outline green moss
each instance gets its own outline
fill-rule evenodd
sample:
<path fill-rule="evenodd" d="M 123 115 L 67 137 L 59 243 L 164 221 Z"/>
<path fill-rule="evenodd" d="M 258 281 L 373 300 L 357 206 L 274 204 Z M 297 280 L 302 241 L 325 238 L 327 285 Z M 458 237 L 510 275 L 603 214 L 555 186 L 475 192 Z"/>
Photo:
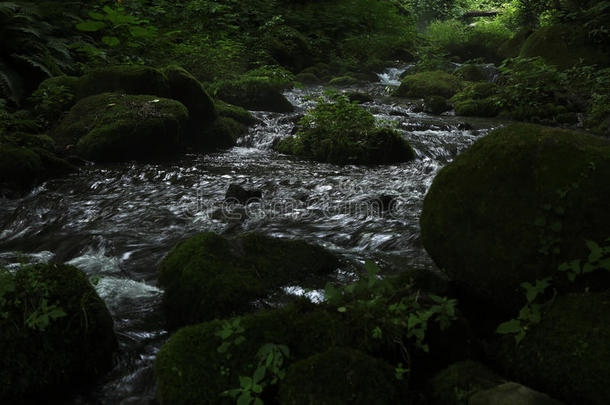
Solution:
<path fill-rule="evenodd" d="M 453 364 L 436 375 L 431 381 L 430 386 L 432 403 L 442 405 L 469 405 L 468 399 L 475 393 L 492 388 L 504 382 L 505 381 L 485 366 L 471 360 L 467 360 Z"/>
<path fill-rule="evenodd" d="M 434 114 L 438 115 L 444 112 L 452 109 L 451 105 L 448 103 L 447 99 L 441 96 L 432 96 L 425 99 L 425 111 Z"/>
<path fill-rule="evenodd" d="M 226 102 L 252 110 L 259 110 L 279 112 L 290 112 L 294 110 L 294 107 L 283 95 L 280 88 L 270 79 L 262 77 L 251 77 L 245 76 L 239 80 L 229 81 L 221 81 L 214 84 L 216 97 Z"/>
<path fill-rule="evenodd" d="M 165 290 L 164 303 L 169 315 L 169 320 L 172 326 L 183 325 L 245 312 L 254 309 L 254 301 L 278 292 L 281 286 L 295 284 L 310 286 L 339 267 L 339 263 L 334 256 L 322 248 L 299 241 L 278 239 L 256 234 L 246 234 L 233 239 L 227 239 L 214 233 L 203 233 L 179 243 L 163 260 L 159 268 L 159 283 Z"/>
<path fill-rule="evenodd" d="M 247 126 L 253 125 L 259 121 L 247 110 L 241 107 L 229 104 L 219 100 L 216 103 L 216 108 L 218 112 L 219 116 L 224 117 L 231 118 L 236 121 Z"/>
<path fill-rule="evenodd" d="M 348 344 L 354 337 L 349 331 L 346 324 L 338 321 L 337 311 L 329 312 L 317 309 L 313 304 L 299 303 L 277 310 L 263 311 L 241 318 L 241 325 L 245 330 L 244 334 L 245 340 L 242 344 L 231 346 L 231 356 L 228 360 L 224 353 L 219 353 L 218 348 L 223 342 L 215 333 L 222 328 L 222 321 L 217 320 L 183 328 L 174 334 L 159 352 L 155 361 L 155 374 L 158 388 L 157 396 L 161 404 L 182 404 L 203 403 L 211 405 L 234 403 L 229 398 L 219 396 L 223 391 L 239 386 L 238 376 L 252 375 L 256 361 L 256 354 L 261 345 L 268 343 L 284 344 L 290 348 L 289 362 L 305 358 L 334 346 L 339 342 Z M 224 375 L 219 372 L 222 365 L 231 371 Z"/>
<path fill-rule="evenodd" d="M 501 110 L 497 104 L 497 99 L 492 97 L 483 99 L 459 101 L 454 103 L 454 107 L 456 115 L 461 116 L 493 117 L 497 116 Z"/>
<path fill-rule="evenodd" d="M 109 92 L 144 95 L 154 95 L 162 97 L 170 97 L 171 94 L 168 80 L 165 74 L 159 70 L 148 66 L 132 65 L 119 65 L 97 69 L 81 77 L 76 99 L 81 99 L 85 97 L 102 93 Z"/>
<path fill-rule="evenodd" d="M 474 82 L 478 82 L 487 81 L 487 76 L 483 70 L 480 66 L 471 64 L 466 64 L 468 65 L 464 65 L 457 69 L 455 73 L 461 78 L 466 81 Z"/>
<path fill-rule="evenodd" d="M 529 329 L 523 341 L 516 348 L 513 341 L 506 342 L 500 361 L 511 375 L 568 403 L 600 405 L 607 404 L 610 397 L 610 387 L 607 382 L 607 377 L 610 373 L 610 292 L 594 293 L 570 294 L 558 297 L 544 309 L 542 320 L 539 324 Z"/>
<path fill-rule="evenodd" d="M 308 38 L 294 28 L 284 25 L 276 25 L 269 29 L 262 40 L 262 48 L 265 49 L 277 64 L 288 68 L 293 71 L 299 71 L 310 64 L 312 59 L 312 51 L 310 47 Z"/>
<path fill-rule="evenodd" d="M 92 380 L 113 366 L 112 353 L 118 348 L 113 329 L 113 322 L 104 304 L 88 281 L 84 273 L 74 267 L 60 264 L 22 266 L 15 274 L 0 269 L 1 285 L 5 288 L 11 285 L 15 288 L 4 289 L 0 306 L 0 391 L 0 400 L 4 403 L 19 403 L 23 397 L 36 397 L 46 401 L 54 394 L 62 395 Z M 24 321 L 41 305 L 44 297 L 47 301 L 48 306 L 55 305 L 65 311 L 65 316 L 50 320 L 45 330 L 28 327 Z"/>
<path fill-rule="evenodd" d="M 330 80 L 328 84 L 331 86 L 336 86 L 345 87 L 357 84 L 358 80 L 353 77 L 349 76 L 341 76 L 339 77 L 335 77 Z"/>
<path fill-rule="evenodd" d="M 462 88 L 462 82 L 456 77 L 448 73 L 441 71 L 429 71 L 405 76 L 402 80 L 400 87 L 393 94 L 398 97 L 421 98 L 432 96 L 441 96 L 446 98 L 450 98 Z"/>
<path fill-rule="evenodd" d="M 178 148 L 188 120 L 188 110 L 177 101 L 149 96 L 135 96 L 104 93 L 99 95 L 88 97 L 80 101 L 72 108 L 53 133 L 53 137 L 60 148 L 75 147 L 78 154 L 87 159 L 98 161 L 116 161 L 166 155 Z"/>
<path fill-rule="evenodd" d="M 301 72 L 295 76 L 295 80 L 303 84 L 317 84 L 321 82 L 321 81 L 314 73 L 308 72 Z"/>
<path fill-rule="evenodd" d="M 193 132 L 197 131 L 208 126 L 216 119 L 217 115 L 214 102 L 203 88 L 200 82 L 196 79 L 186 70 L 178 66 L 173 65 L 165 68 L 163 72 L 167 77 L 170 90 L 170 97 L 182 103 L 188 110 L 191 123 L 193 126 Z"/>
<path fill-rule="evenodd" d="M 585 65 L 591 65 L 595 64 L 602 67 L 610 66 L 610 53 L 606 50 L 597 45 L 589 43 L 587 36 L 587 31 L 580 27 L 568 25 L 553 25 L 538 29 L 528 37 L 521 49 L 519 56 L 526 57 L 530 57 L 541 56 L 547 64 L 555 65 L 561 68 L 569 68 L 579 63 L 581 59 Z"/>
<path fill-rule="evenodd" d="M 279 400 L 282 405 L 365 405 L 373 404 L 388 405 L 401 403 L 400 388 L 397 383 L 393 367 L 382 361 L 355 350 L 346 348 L 334 348 L 292 364 L 287 370 L 285 378 L 280 384 Z"/>
<path fill-rule="evenodd" d="M 45 173 L 43 164 L 39 156 L 35 152 L 28 148 L 5 144 L 0 144 L 0 187 L 5 187 L 9 189 L 24 190 L 32 186 L 45 177 Z"/>
<path fill-rule="evenodd" d="M 248 132 L 247 126 L 229 117 L 219 116 L 214 122 L 211 127 L 205 132 L 203 141 L 198 143 L 197 146 L 203 149 L 224 148 L 235 146 L 238 138 L 244 135 Z"/>
<path fill-rule="evenodd" d="M 524 43 L 531 34 L 533 30 L 529 29 L 521 29 L 516 33 L 509 39 L 504 42 L 498 49 L 498 56 L 502 59 L 514 58 L 519 56 L 522 47 Z"/>
<path fill-rule="evenodd" d="M 507 310 L 515 311 L 522 306 L 524 297 L 519 283 L 540 279 L 555 274 L 559 263 L 587 256 L 584 239 L 604 241 L 610 228 L 610 183 L 604 180 L 610 176 L 610 141 L 587 134 L 526 124 L 514 124 L 498 130 L 481 139 L 438 173 L 426 197 L 420 221 L 424 246 L 438 266 L 472 296 L 478 297 Z M 560 190 L 570 190 L 563 197 Z"/>

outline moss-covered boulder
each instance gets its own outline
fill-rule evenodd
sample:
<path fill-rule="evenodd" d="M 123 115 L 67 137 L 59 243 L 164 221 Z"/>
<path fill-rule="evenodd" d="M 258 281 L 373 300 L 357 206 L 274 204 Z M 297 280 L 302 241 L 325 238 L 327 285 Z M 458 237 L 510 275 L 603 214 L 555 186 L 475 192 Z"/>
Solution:
<path fill-rule="evenodd" d="M 333 137 L 323 131 L 308 132 L 283 139 L 275 145 L 274 149 L 281 153 L 293 155 L 303 158 L 323 162 L 328 162 L 338 164 L 387 164 L 411 161 L 416 156 L 408 142 L 401 137 L 396 131 L 386 128 L 378 128 L 357 138 L 343 137 Z"/>
<path fill-rule="evenodd" d="M 339 267 L 338 259 L 323 248 L 300 241 L 279 239 L 257 234 L 246 234 L 233 239 L 229 239 L 214 233 L 202 233 L 179 243 L 162 261 L 159 268 L 159 283 L 165 290 L 163 302 L 168 312 L 171 326 L 178 326 L 250 311 L 256 308 L 256 300 L 260 300 L 280 291 L 280 287 L 295 284 L 312 287 L 323 282 L 324 278 Z"/>
<path fill-rule="evenodd" d="M 34 135 L 23 133 L 16 133 L 4 136 L 0 144 L 0 189 L 5 189 L 23 192 L 42 181 L 55 176 L 66 174 L 75 168 L 55 153 L 55 143 L 51 138 L 45 135 Z"/>
<path fill-rule="evenodd" d="M 287 25 L 279 24 L 268 29 L 266 34 L 262 40 L 262 46 L 279 65 L 286 67 L 293 71 L 299 71 L 311 64 L 312 58 L 312 52 L 308 38 L 297 30 Z"/>
<path fill-rule="evenodd" d="M 180 102 L 188 109 L 191 127 L 190 131 L 194 139 L 198 138 L 196 135 L 200 130 L 209 126 L 216 119 L 217 115 L 214 102 L 204 89 L 199 81 L 186 70 L 178 66 L 172 65 L 164 69 L 163 72 L 167 77 L 170 91 L 169 97 Z"/>
<path fill-rule="evenodd" d="M 560 263 L 588 256 L 585 240 L 601 242 L 607 238 L 610 227 L 610 183 L 606 180 L 610 174 L 610 141 L 589 134 L 525 124 L 513 124 L 496 131 L 481 139 L 439 172 L 426 196 L 420 221 L 424 246 L 438 266 L 466 293 L 507 310 L 515 311 L 523 305 L 524 295 L 520 283 L 555 275 Z"/>
<path fill-rule="evenodd" d="M 425 99 L 425 105 L 424 110 L 429 113 L 439 115 L 443 113 L 452 109 L 451 105 L 448 103 L 447 99 L 441 96 L 432 96 Z"/>
<path fill-rule="evenodd" d="M 335 77 L 330 80 L 328 84 L 331 86 L 334 86 L 345 87 L 354 85 L 358 83 L 357 79 L 351 76 L 338 76 L 340 77 Z"/>
<path fill-rule="evenodd" d="M 44 401 L 55 395 L 64 395 L 109 370 L 113 364 L 112 354 L 117 348 L 117 342 L 113 330 L 113 322 L 104 303 L 96 293 L 83 272 L 72 266 L 57 264 L 29 265 L 13 271 L 0 268 L 0 383 L 0 403 L 23 403 L 24 398 L 38 398 Z"/>
<path fill-rule="evenodd" d="M 140 96 L 109 93 L 105 93 L 80 100 L 69 112 L 54 131 L 53 136 L 59 147 L 73 149 L 81 157 L 95 161 L 117 161 L 166 156 L 180 147 L 187 126 L 188 112 L 185 106 L 174 100 L 144 95 Z"/>
<path fill-rule="evenodd" d="M 518 56 L 527 57 L 541 56 L 547 64 L 555 65 L 561 68 L 568 68 L 577 64 L 582 60 L 585 65 L 597 65 L 601 67 L 610 66 L 610 53 L 607 48 L 604 48 L 600 45 L 591 43 L 588 38 L 588 34 L 587 30 L 580 26 L 564 25 L 550 25 L 552 26 L 543 27 L 533 32 L 524 43 Z"/>
<path fill-rule="evenodd" d="M 118 65 L 96 69 L 80 77 L 76 97 L 78 99 L 102 93 L 111 92 L 140 95 L 153 95 L 161 97 L 171 97 L 171 92 L 169 82 L 167 76 L 161 71 L 152 67 L 137 65 Z"/>
<path fill-rule="evenodd" d="M 285 378 L 281 382 L 279 392 L 279 403 L 286 405 L 365 405 L 371 404 L 390 405 L 401 403 L 404 398 L 401 392 L 399 381 L 395 377 L 394 368 L 382 361 L 356 350 L 345 348 L 335 348 L 294 363 L 287 369 Z"/>
<path fill-rule="evenodd" d="M 307 85 L 319 84 L 323 81 L 314 74 L 315 73 L 309 72 L 301 72 L 295 76 L 295 80 L 300 83 Z"/>
<path fill-rule="evenodd" d="M 430 382 L 429 386 L 431 403 L 435 405 L 468 405 L 469 398 L 475 393 L 495 387 L 505 382 L 505 380 L 497 375 L 487 367 L 480 363 L 469 360 L 465 360 L 451 365 L 437 374 Z"/>
<path fill-rule="evenodd" d="M 606 379 L 610 372 L 610 291 L 600 293 L 576 293 L 558 297 L 543 309 L 541 323 L 528 329 L 524 339 L 516 347 L 512 338 L 506 341 L 500 357 L 500 362 L 506 370 L 507 374 L 568 403 L 600 405 L 607 404 L 610 397 L 610 387 Z"/>
<path fill-rule="evenodd" d="M 271 79 L 263 77 L 250 77 L 246 76 L 238 80 L 217 82 L 215 85 L 216 93 L 216 97 L 226 102 L 251 110 L 258 110 L 278 112 L 292 112 L 295 108 L 286 98 L 282 93 L 282 89 L 275 83 Z"/>
<path fill-rule="evenodd" d="M 230 118 L 244 125 L 249 126 L 255 124 L 259 122 L 252 114 L 251 112 L 241 107 L 234 105 L 218 100 L 216 103 L 216 107 L 219 117 L 225 117 Z"/>
<path fill-rule="evenodd" d="M 484 70 L 478 65 L 471 64 L 467 64 L 458 68 L 455 73 L 461 78 L 466 81 L 475 82 L 487 81 L 488 78 Z"/>
<path fill-rule="evenodd" d="M 234 403 L 236 401 L 220 395 L 224 391 L 240 387 L 239 376 L 252 376 L 258 362 L 257 353 L 263 344 L 272 343 L 284 345 L 289 348 L 289 356 L 285 365 L 323 351 L 340 343 L 349 344 L 353 339 L 353 334 L 348 331 L 347 324 L 338 320 L 339 316 L 337 310 L 330 312 L 317 309 L 313 304 L 300 302 L 281 309 L 263 311 L 237 319 L 226 321 L 216 320 L 197 325 L 185 327 L 176 332 L 161 349 L 155 361 L 155 373 L 157 384 L 157 396 L 160 404 L 187 404 L 200 403 L 209 405 Z M 232 331 L 228 338 L 222 339 L 223 331 Z M 227 352 L 218 349 L 225 343 L 229 344 Z M 241 336 L 246 339 L 239 345 L 234 342 Z M 223 374 L 220 370 L 228 371 Z"/>
<path fill-rule="evenodd" d="M 486 390 L 478 392 L 473 395 L 468 402 L 468 405 L 564 405 L 563 403 L 554 399 L 547 395 L 536 391 L 515 382 L 508 382 Z"/>
<path fill-rule="evenodd" d="M 489 97 L 490 98 L 478 99 L 468 99 L 454 102 L 455 114 L 459 116 L 491 117 L 499 115 L 500 109 L 497 103 L 497 99 Z"/>
<path fill-rule="evenodd" d="M 419 98 L 423 98 L 431 96 L 441 96 L 446 98 L 450 98 L 462 88 L 462 81 L 455 76 L 443 71 L 428 71 L 405 76 L 402 80 L 400 85 L 393 95 L 398 97 Z"/>
<path fill-rule="evenodd" d="M 248 132 L 248 127 L 232 118 L 223 116 L 219 116 L 213 123 L 212 126 L 205 131 L 205 135 L 202 140 L 196 142 L 197 147 L 201 149 L 206 150 L 217 148 L 226 148 L 235 146 L 238 138 L 244 135 Z"/>
<path fill-rule="evenodd" d="M 499 47 L 497 52 L 500 59 L 504 59 L 513 58 L 519 56 L 523 44 L 531 34 L 533 31 L 528 28 L 524 28 L 515 33 L 511 38 L 507 40 Z"/>

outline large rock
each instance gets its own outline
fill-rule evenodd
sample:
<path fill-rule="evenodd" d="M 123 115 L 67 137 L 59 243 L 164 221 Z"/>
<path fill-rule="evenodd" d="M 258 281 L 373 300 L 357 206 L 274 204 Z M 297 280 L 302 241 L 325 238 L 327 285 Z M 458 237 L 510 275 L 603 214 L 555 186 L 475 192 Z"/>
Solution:
<path fill-rule="evenodd" d="M 428 71 L 405 76 L 402 80 L 398 89 L 394 92 L 393 96 L 413 98 L 423 98 L 433 96 L 441 96 L 446 98 L 450 98 L 462 88 L 462 84 L 461 80 L 454 76 L 443 71 Z"/>
<path fill-rule="evenodd" d="M 333 348 L 327 351 L 297 362 L 293 364 L 287 369 L 285 378 L 281 382 L 279 392 L 279 403 L 286 405 L 367 405 L 371 404 L 390 405 L 401 403 L 401 384 L 396 379 L 393 367 L 386 363 L 356 350 L 345 348 Z M 403 391 L 406 391 L 406 382 Z"/>
<path fill-rule="evenodd" d="M 437 374 L 430 382 L 430 393 L 431 403 L 435 405 L 465 405 L 470 397 L 474 394 L 485 390 L 493 388 L 505 382 L 506 381 L 482 364 L 471 360 L 465 360 L 451 365 Z"/>
<path fill-rule="evenodd" d="M 607 378 L 610 373 L 610 290 L 602 293 L 576 293 L 558 297 L 544 308 L 541 322 L 528 329 L 524 339 L 516 347 L 512 338 L 507 339 L 504 345 L 504 350 L 499 357 L 499 362 L 509 375 L 571 404 L 582 404 L 601 405 L 608 404 L 610 400 L 610 386 Z"/>
<path fill-rule="evenodd" d="M 561 68 L 568 68 L 577 64 L 582 60 L 584 64 L 589 65 L 595 64 L 602 67 L 610 66 L 610 53 L 600 45 L 593 44 L 589 41 L 587 30 L 580 26 L 564 25 L 551 25 L 537 30 L 528 36 L 521 49 L 519 56 L 524 57 L 530 57 L 541 56 L 547 64 L 555 65 Z"/>
<path fill-rule="evenodd" d="M 256 300 L 264 299 L 273 293 L 278 293 L 281 286 L 292 285 L 314 286 L 340 266 L 335 256 L 320 247 L 300 241 L 279 239 L 257 234 L 246 234 L 230 240 L 215 233 L 202 233 L 179 243 L 162 261 L 159 268 L 159 284 L 165 289 L 164 304 L 168 312 L 170 326 L 179 326 L 242 313 L 256 309 Z"/>
<path fill-rule="evenodd" d="M 20 133 L 5 136 L 0 143 L 0 194 L 2 189 L 6 189 L 21 192 L 26 190 L 46 179 L 68 173 L 74 169 L 69 163 L 55 154 L 55 144 L 50 137 L 43 135 L 32 135 Z"/>
<path fill-rule="evenodd" d="M 72 266 L 57 264 L 24 266 L 15 272 L 0 268 L 0 403 L 23 403 L 24 398 L 38 398 L 46 402 L 52 395 L 62 395 L 83 385 L 111 368 L 113 364 L 112 354 L 117 348 L 117 342 L 113 330 L 113 322 L 104 303 L 96 293 L 83 272 Z"/>
<path fill-rule="evenodd" d="M 509 311 L 517 311 L 524 302 L 524 291 L 520 287 L 521 283 L 556 275 L 560 263 L 588 256 L 585 239 L 601 242 L 607 238 L 610 227 L 610 155 L 610 140 L 583 133 L 525 124 L 511 124 L 479 140 L 470 148 L 439 172 L 426 196 L 420 222 L 424 246 L 438 266 L 468 295 Z M 568 287 L 561 284 L 565 277 L 555 277 L 557 288 Z M 589 286 L 598 288 L 604 284 L 596 283 Z"/>
<path fill-rule="evenodd" d="M 115 161 L 166 156 L 180 147 L 187 126 L 188 112 L 184 105 L 174 100 L 144 95 L 140 96 L 108 93 L 104 93 L 99 95 L 88 97 L 78 102 L 60 123 L 53 135 L 59 147 L 73 149 L 83 158 L 95 161 Z"/>
<path fill-rule="evenodd" d="M 190 121 L 192 127 L 189 132 L 193 133 L 193 137 L 196 142 L 196 134 L 204 128 L 212 123 L 217 117 L 217 113 L 214 102 L 204 89 L 199 81 L 186 70 L 178 66 L 169 66 L 162 71 L 167 76 L 170 92 L 170 98 L 178 101 L 184 105 L 188 109 Z"/>
<path fill-rule="evenodd" d="M 230 81 L 223 81 L 216 84 L 216 97 L 226 102 L 251 110 L 258 110 L 278 112 L 292 112 L 295 108 L 283 95 L 280 88 L 269 78 L 261 77 L 250 77 L 246 76 L 238 80 Z"/>
<path fill-rule="evenodd" d="M 509 382 L 485 391 L 479 392 L 473 395 L 468 402 L 468 405 L 562 405 L 562 402 L 553 399 L 547 395 L 533 390 L 520 384 L 513 382 Z"/>
<path fill-rule="evenodd" d="M 356 335 L 349 332 L 348 324 L 339 320 L 339 313 L 335 311 L 325 311 L 317 309 L 311 304 L 300 303 L 280 309 L 260 312 L 228 321 L 216 320 L 183 328 L 176 332 L 161 349 L 155 361 L 155 373 L 157 384 L 157 398 L 161 404 L 191 404 L 196 403 L 213 405 L 230 403 L 226 397 L 221 396 L 222 392 L 240 386 L 239 376 L 252 376 L 257 364 L 257 352 L 263 344 L 274 343 L 288 346 L 290 353 L 284 367 L 293 362 L 323 351 L 339 343 L 348 345 Z M 227 339 L 220 338 L 222 329 L 235 331 Z M 227 352 L 218 349 L 224 342 L 230 346 Z M 233 344 L 240 335 L 245 339 L 241 344 Z M 241 333 L 236 332 L 241 328 Z M 221 373 L 223 369 L 228 371 Z"/>
<path fill-rule="evenodd" d="M 141 95 L 155 95 L 161 97 L 171 97 L 171 92 L 170 85 L 167 76 L 159 70 L 148 66 L 132 65 L 118 65 L 96 69 L 86 74 L 79 79 L 76 96 L 77 100 L 86 97 L 102 93 L 111 92 Z"/>

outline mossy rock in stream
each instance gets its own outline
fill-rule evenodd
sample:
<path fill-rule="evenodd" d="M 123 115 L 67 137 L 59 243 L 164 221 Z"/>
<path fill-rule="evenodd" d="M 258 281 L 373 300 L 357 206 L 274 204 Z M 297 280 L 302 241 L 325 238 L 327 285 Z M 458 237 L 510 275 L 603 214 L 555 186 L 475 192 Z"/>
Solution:
<path fill-rule="evenodd" d="M 251 110 L 258 110 L 284 113 L 293 111 L 294 107 L 286 98 L 282 93 L 282 89 L 275 83 L 271 79 L 263 77 L 251 77 L 245 76 L 237 80 L 216 82 L 214 85 L 216 91 L 215 96 L 223 101 Z"/>
<path fill-rule="evenodd" d="M 499 47 L 497 52 L 500 59 L 504 59 L 513 58 L 519 56 L 523 44 L 531 34 L 533 31 L 529 28 L 519 30 L 513 37 L 507 40 Z"/>
<path fill-rule="evenodd" d="M 512 337 L 507 337 L 496 360 L 505 369 L 507 374 L 531 386 L 549 393 L 555 397 L 572 404 L 606 405 L 610 397 L 610 387 L 607 378 L 610 373 L 610 290 L 600 293 L 576 293 L 560 296 L 543 307 L 541 322 L 528 328 L 525 338 L 516 346 Z"/>
<path fill-rule="evenodd" d="M 216 107 L 219 117 L 225 117 L 230 118 L 244 125 L 249 126 L 255 124 L 259 122 L 259 120 L 253 116 L 251 112 L 241 107 L 234 105 L 218 100 L 216 103 Z"/>
<path fill-rule="evenodd" d="M 519 56 L 524 57 L 534 57 L 538 56 L 542 57 L 547 64 L 558 66 L 560 68 L 568 68 L 578 64 L 582 60 L 584 65 L 597 65 L 600 67 L 605 67 L 610 66 L 610 51 L 601 45 L 591 43 L 588 38 L 588 32 L 584 27 L 569 25 L 553 25 L 540 28 L 532 33 L 523 44 Z"/>
<path fill-rule="evenodd" d="M 425 105 L 424 110 L 430 114 L 439 115 L 443 113 L 452 109 L 451 105 L 448 103 L 447 99 L 441 96 L 432 96 L 425 99 Z"/>
<path fill-rule="evenodd" d="M 108 92 L 112 92 L 139 95 L 153 95 L 161 97 L 171 97 L 170 85 L 167 76 L 161 71 L 152 67 L 136 65 L 117 65 L 96 69 L 86 74 L 79 79 L 78 90 L 76 95 L 76 99 L 81 99 L 90 96 Z"/>
<path fill-rule="evenodd" d="M 610 227 L 610 181 L 610 141 L 590 134 L 526 124 L 512 124 L 483 137 L 439 172 L 426 196 L 420 221 L 423 245 L 440 269 L 448 274 L 460 289 L 469 296 L 506 311 L 518 311 L 525 299 L 520 283 L 557 275 L 558 264 L 589 255 L 584 240 L 592 240 L 601 243 L 607 238 Z M 556 276 L 555 287 L 561 289 L 570 287 L 559 282 L 566 278 Z M 603 287 L 601 283 L 593 283 L 592 287 Z"/>
<path fill-rule="evenodd" d="M 53 137 L 60 148 L 74 148 L 77 154 L 83 158 L 95 161 L 121 161 L 133 159 L 142 159 L 166 156 L 180 147 L 187 127 L 188 113 L 186 107 L 177 101 L 173 100 L 144 95 L 139 96 L 110 93 L 105 93 L 80 100 L 70 111 L 54 131 Z"/>
<path fill-rule="evenodd" d="M 159 283 L 165 290 L 163 302 L 168 314 L 168 322 L 174 327 L 247 312 L 256 308 L 255 301 L 263 299 L 274 293 L 278 293 L 282 286 L 291 285 L 314 286 L 340 266 L 338 259 L 323 248 L 296 240 L 284 240 L 257 234 L 246 234 L 230 239 L 211 232 L 197 235 L 179 243 L 168 254 L 159 265 Z"/>
<path fill-rule="evenodd" d="M 399 97 L 416 98 L 423 98 L 431 96 L 441 96 L 446 98 L 450 98 L 455 94 L 464 86 L 460 79 L 453 75 L 443 71 L 428 71 L 414 74 L 407 75 L 402 79 L 401 84 L 392 95 Z"/>
<path fill-rule="evenodd" d="M 69 163 L 55 154 L 55 145 L 53 140 L 45 135 L 34 135 L 22 133 L 16 133 L 5 136 L 0 143 L 0 189 L 5 189 L 22 192 L 46 179 L 68 173 L 75 168 Z"/>
<path fill-rule="evenodd" d="M 196 143 L 200 149 L 207 150 L 217 148 L 226 148 L 235 146 L 238 138 L 244 135 L 248 132 L 248 127 L 232 118 L 223 116 L 219 116 L 214 122 L 211 127 L 206 130 L 202 141 Z"/>
<path fill-rule="evenodd" d="M 274 25 L 267 29 L 262 41 L 261 45 L 279 65 L 286 67 L 293 71 L 299 71 L 311 64 L 312 58 L 312 51 L 307 37 L 297 30 L 287 25 Z"/>
<path fill-rule="evenodd" d="M 50 397 L 65 395 L 76 387 L 81 387 L 110 369 L 113 364 L 113 353 L 118 347 L 113 328 L 113 321 L 105 305 L 91 285 L 83 272 L 72 266 L 60 264 L 26 265 L 15 271 L 0 269 L 0 403 L 19 403 L 26 398 L 39 398 L 46 402 Z"/>
<path fill-rule="evenodd" d="M 281 381 L 279 391 L 279 402 L 283 405 L 367 405 L 371 404 L 386 405 L 392 405 L 402 403 L 406 389 L 407 383 L 396 379 L 393 367 L 383 361 L 353 349 L 337 347 L 294 363 L 287 369 L 285 378 Z"/>
<path fill-rule="evenodd" d="M 170 98 L 178 101 L 184 105 L 188 110 L 192 128 L 189 132 L 193 135 L 194 141 L 197 141 L 199 131 L 211 125 L 218 115 L 213 101 L 196 78 L 184 69 L 178 66 L 172 65 L 163 69 L 163 73 L 167 76 L 170 92 Z"/>

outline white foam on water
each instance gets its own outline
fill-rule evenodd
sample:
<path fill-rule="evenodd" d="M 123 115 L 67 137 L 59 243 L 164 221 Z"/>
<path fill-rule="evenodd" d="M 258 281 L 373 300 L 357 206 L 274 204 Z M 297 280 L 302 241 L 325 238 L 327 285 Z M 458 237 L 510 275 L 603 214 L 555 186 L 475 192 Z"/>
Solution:
<path fill-rule="evenodd" d="M 120 274 L 121 272 L 120 264 L 121 260 L 117 257 L 111 256 L 107 256 L 105 247 L 103 246 L 98 249 L 90 248 L 82 255 L 72 259 L 66 263 L 75 266 L 89 274 L 102 275 Z"/>
<path fill-rule="evenodd" d="M 111 312 L 115 313 L 124 301 L 128 299 L 133 300 L 139 300 L 152 297 L 157 297 L 162 294 L 162 290 L 142 282 L 124 278 L 110 277 L 104 277 L 97 282 L 95 288 L 99 296 L 105 301 Z"/>

